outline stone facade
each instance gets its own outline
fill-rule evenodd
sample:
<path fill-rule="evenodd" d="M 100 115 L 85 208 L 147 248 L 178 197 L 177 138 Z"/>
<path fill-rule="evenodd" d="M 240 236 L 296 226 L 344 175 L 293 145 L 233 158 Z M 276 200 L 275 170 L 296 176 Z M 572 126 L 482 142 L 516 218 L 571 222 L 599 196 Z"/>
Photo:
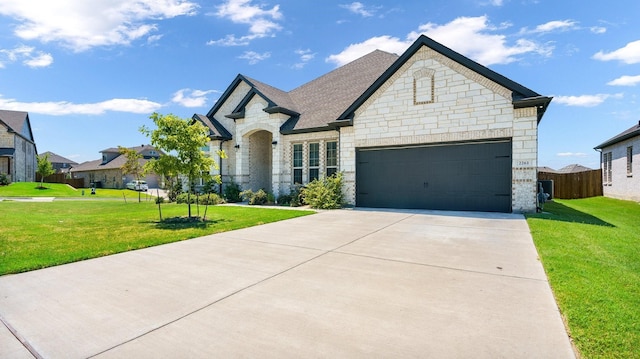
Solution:
<path fill-rule="evenodd" d="M 512 143 L 511 208 L 514 212 L 536 211 L 537 126 L 550 100 L 448 50 L 422 36 L 415 44 L 383 73 L 359 88 L 366 89 L 365 96 L 354 96 L 350 107 L 341 109 L 332 116 L 347 116 L 326 118 L 325 124 L 295 128 L 311 103 L 325 101 L 327 87 L 308 92 L 306 98 L 292 97 L 317 84 L 312 82 L 288 93 L 238 75 L 236 79 L 206 116 L 226 128 L 232 139 L 210 141 L 211 155 L 215 157 L 213 148 L 225 150 L 229 158 L 220 160 L 220 170 L 212 169 L 212 174 L 222 174 L 223 182 L 235 181 L 244 189 L 266 189 L 276 196 L 288 194 L 296 176 L 305 185 L 317 170 L 321 178 L 327 171 L 326 156 L 328 144 L 335 142 L 337 146 L 338 171 L 344 174 L 344 197 L 348 204 L 356 205 L 356 152 L 361 148 L 423 145 L 496 141 Z M 294 166 L 294 147 L 302 150 L 302 165 Z M 311 167 L 310 149 L 319 154 L 318 166 Z M 307 116 L 315 121 L 314 115 L 323 110 L 315 106 Z M 319 87 L 327 77 L 323 76 L 317 83 Z M 352 76 L 341 71 L 339 76 Z M 355 74 L 353 80 L 364 78 Z M 335 102 L 325 104 L 329 109 Z M 372 64 L 364 62 L 365 69 Z"/>
<path fill-rule="evenodd" d="M 511 139 L 513 147 L 512 200 L 512 211 L 523 212 L 535 210 L 537 151 L 537 113 L 535 107 L 530 108 L 514 109 L 511 97 L 511 91 L 473 72 L 461 65 L 428 48 L 422 48 L 408 61 L 356 111 L 353 128 L 353 135 L 345 131 L 346 140 L 353 141 L 354 148 L 457 142 L 497 139 Z M 432 99 L 428 101 L 415 101 L 418 90 L 416 78 L 426 76 L 433 80 L 425 82 Z M 342 157 L 342 169 L 349 179 L 355 179 L 355 156 Z M 354 180 L 348 183 L 348 193 L 353 193 Z"/>

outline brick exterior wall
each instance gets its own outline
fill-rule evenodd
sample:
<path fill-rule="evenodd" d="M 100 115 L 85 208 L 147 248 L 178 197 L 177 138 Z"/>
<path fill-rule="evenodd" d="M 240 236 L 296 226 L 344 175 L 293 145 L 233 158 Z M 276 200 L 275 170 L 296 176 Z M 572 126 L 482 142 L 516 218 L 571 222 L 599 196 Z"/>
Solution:
<path fill-rule="evenodd" d="M 640 135 L 602 149 L 602 153 L 612 153 L 611 172 L 611 181 L 603 181 L 603 192 L 604 196 L 621 199 L 629 200 L 640 201 Z M 632 172 L 630 176 L 627 172 L 627 147 L 632 146 L 633 153 L 632 156 Z M 605 169 L 602 165 L 603 176 L 606 176 Z"/>

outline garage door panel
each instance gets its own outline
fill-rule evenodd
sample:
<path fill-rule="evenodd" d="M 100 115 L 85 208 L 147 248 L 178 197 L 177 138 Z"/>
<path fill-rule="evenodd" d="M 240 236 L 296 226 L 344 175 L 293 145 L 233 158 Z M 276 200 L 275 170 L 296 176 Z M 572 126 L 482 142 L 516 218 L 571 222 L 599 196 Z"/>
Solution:
<path fill-rule="evenodd" d="M 416 208 L 454 210 L 496 211 L 511 212 L 511 142 L 499 142 L 471 143 L 450 145 L 401 148 L 361 149 L 357 150 L 356 187 L 356 204 L 363 207 Z"/>

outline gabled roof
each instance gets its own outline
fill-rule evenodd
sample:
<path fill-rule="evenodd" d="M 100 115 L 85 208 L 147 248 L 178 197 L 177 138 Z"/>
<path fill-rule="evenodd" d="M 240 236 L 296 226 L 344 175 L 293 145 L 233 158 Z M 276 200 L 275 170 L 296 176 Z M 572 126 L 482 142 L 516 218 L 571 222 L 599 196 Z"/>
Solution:
<path fill-rule="evenodd" d="M 49 151 L 40 154 L 40 156 L 48 156 L 49 162 L 54 163 L 65 163 L 75 165 L 79 164 L 78 163 L 74 161 Z"/>
<path fill-rule="evenodd" d="M 640 136 L 640 121 L 635 125 L 619 134 L 597 146 L 593 149 L 602 149 L 606 147 L 610 146 L 636 136 Z"/>
<path fill-rule="evenodd" d="M 32 143 L 34 143 L 34 139 L 32 131 L 30 124 L 28 113 L 20 111 L 0 110 L 0 122 L 4 123 L 8 128 L 8 130 L 17 134 Z"/>
<path fill-rule="evenodd" d="M 281 128 L 282 133 L 304 132 L 334 129 L 329 125 L 379 77 L 399 56 L 378 50 L 375 51 L 334 70 L 291 91 L 287 92 L 240 74 L 234 80 L 207 114 L 207 118 L 212 119 L 221 107 L 241 82 L 244 82 L 252 88 L 236 107 L 231 114 L 222 114 L 233 119 L 244 117 L 244 106 L 255 96 L 261 96 L 267 103 L 266 113 L 283 113 L 291 117 Z"/>
<path fill-rule="evenodd" d="M 198 114 L 193 114 L 193 120 L 199 121 L 209 129 L 209 137 L 213 140 L 229 140 L 233 138 L 230 132 L 226 130 L 223 125 L 213 118 L 210 118 L 204 115 Z"/>
<path fill-rule="evenodd" d="M 512 101 L 514 108 L 536 107 L 539 122 L 551 100 L 499 74 L 440 44 L 422 34 L 401 56 L 378 50 L 372 52 L 332 71 L 291 91 L 287 92 L 239 74 L 207 114 L 207 119 L 212 119 L 242 81 L 251 88 L 231 113 L 222 115 L 234 119 L 243 118 L 245 107 L 254 96 L 259 96 L 267 102 L 267 106 L 264 110 L 269 113 L 281 113 L 291 116 L 280 129 L 283 134 L 331 130 L 338 126 L 351 125 L 356 110 L 371 96 L 422 47 L 426 46 L 475 72 L 512 91 Z"/>
<path fill-rule="evenodd" d="M 588 171 L 592 171 L 592 169 L 579 164 L 572 164 L 566 166 L 562 168 L 557 171 L 559 173 L 576 173 Z"/>
<path fill-rule="evenodd" d="M 538 109 L 538 122 L 540 121 L 544 113 L 552 98 L 541 95 L 501 75 L 478 63 L 423 35 L 421 35 L 373 84 L 337 118 L 337 124 L 340 125 L 339 121 L 351 121 L 356 110 L 374 93 L 422 47 L 426 46 L 475 72 L 512 91 L 512 101 L 515 108 L 536 106 Z"/>
<path fill-rule="evenodd" d="M 80 172 L 101 170 L 114 169 L 120 169 L 126 162 L 126 157 L 119 154 L 119 150 L 117 147 L 113 147 L 100 151 L 102 153 L 118 153 L 118 155 L 105 163 L 100 159 L 91 161 L 87 161 L 75 166 L 70 170 L 73 172 Z M 158 152 L 158 154 L 163 154 L 163 152 L 150 145 L 141 145 L 143 146 L 128 147 L 128 149 L 132 149 L 139 153 L 147 149 L 152 149 Z M 142 164 L 144 164 L 150 160 L 142 158 L 138 160 Z"/>

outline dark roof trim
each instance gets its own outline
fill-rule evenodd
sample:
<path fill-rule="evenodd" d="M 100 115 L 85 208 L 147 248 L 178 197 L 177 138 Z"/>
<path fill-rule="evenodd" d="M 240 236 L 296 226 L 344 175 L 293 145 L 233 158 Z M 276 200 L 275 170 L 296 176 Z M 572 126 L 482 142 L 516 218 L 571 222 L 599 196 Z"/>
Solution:
<path fill-rule="evenodd" d="M 552 99 L 552 97 L 540 96 L 535 97 L 519 99 L 514 99 L 512 103 L 515 109 L 520 108 L 536 107 L 537 111 L 537 122 L 540 122 L 544 114 Z"/>
<path fill-rule="evenodd" d="M 426 46 L 477 73 L 497 83 L 513 92 L 512 96 L 514 102 L 526 99 L 541 97 L 541 95 L 507 78 L 472 60 L 429 38 L 422 34 L 387 70 L 348 108 L 339 117 L 336 122 L 352 119 L 356 110 L 371 96 L 423 46 Z M 540 120 L 544 112 L 538 116 Z"/>
<path fill-rule="evenodd" d="M 280 113 L 294 117 L 301 115 L 297 112 L 280 106 L 273 106 L 271 107 L 267 107 L 263 110 L 267 113 L 272 114 L 276 113 Z"/>
<path fill-rule="evenodd" d="M 225 115 L 225 117 L 236 120 L 236 119 L 240 119 L 245 117 L 245 111 L 243 110 L 239 112 L 235 112 L 230 114 Z"/>
<path fill-rule="evenodd" d="M 207 117 L 203 115 L 197 114 L 192 115 L 192 120 L 201 122 L 203 125 L 209 129 L 209 138 L 213 140 L 220 140 L 224 141 L 232 139 L 232 134 L 219 122 L 213 118 Z"/>
<path fill-rule="evenodd" d="M 13 157 L 15 153 L 15 148 L 0 148 L 0 156 L 5 157 Z"/>
<path fill-rule="evenodd" d="M 288 129 L 282 129 L 281 127 L 280 133 L 284 135 L 299 134 L 318 132 L 331 131 L 335 131 L 338 129 L 334 127 L 324 126 L 325 127 L 306 128 L 294 130 Z"/>
<path fill-rule="evenodd" d="M 640 135 L 640 121 L 638 124 L 628 129 L 599 145 L 593 148 L 597 150 L 600 149 L 604 149 L 604 148 L 615 144 L 623 141 Z"/>
<path fill-rule="evenodd" d="M 239 73 L 230 85 L 220 97 L 206 115 L 209 118 L 213 118 L 215 114 L 226 101 L 241 82 L 244 81 L 250 84 L 250 82 Z"/>

